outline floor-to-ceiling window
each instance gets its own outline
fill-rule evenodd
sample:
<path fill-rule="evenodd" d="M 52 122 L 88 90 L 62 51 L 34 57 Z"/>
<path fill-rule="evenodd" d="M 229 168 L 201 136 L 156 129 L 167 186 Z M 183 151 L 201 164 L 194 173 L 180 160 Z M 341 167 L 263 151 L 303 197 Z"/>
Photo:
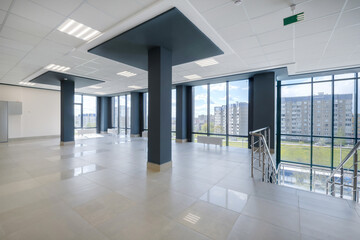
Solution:
<path fill-rule="evenodd" d="M 279 102 L 281 111 L 281 127 L 280 131 L 281 141 L 279 158 L 284 161 L 306 164 L 312 166 L 317 166 L 333 168 L 337 167 L 342 159 L 346 156 L 357 140 L 359 136 L 357 131 L 359 115 L 356 106 L 358 106 L 358 80 L 355 73 L 343 74 L 280 81 L 278 82 L 281 98 Z"/>
<path fill-rule="evenodd" d="M 119 97 L 117 96 L 112 98 L 112 127 L 118 129 L 119 127 Z"/>
<path fill-rule="evenodd" d="M 126 134 L 130 134 L 131 124 L 131 95 L 129 94 L 127 95 L 126 96 L 126 112 L 127 110 L 126 117 Z"/>
<path fill-rule="evenodd" d="M 131 124 L 130 125 L 131 117 L 131 95 L 128 94 L 112 97 L 112 117 L 113 127 L 118 129 L 119 134 L 125 135 L 130 134 Z"/>
<path fill-rule="evenodd" d="M 96 97 L 94 96 L 82 95 L 76 94 L 74 97 L 74 124 L 75 128 L 96 128 L 97 120 L 96 122 L 97 116 L 97 106 Z"/>
<path fill-rule="evenodd" d="M 236 81 L 202 85 L 193 87 L 193 141 L 197 141 L 197 135 L 219 136 L 224 138 L 223 145 L 247 148 L 248 124 L 248 80 L 243 80 L 239 81 Z"/>

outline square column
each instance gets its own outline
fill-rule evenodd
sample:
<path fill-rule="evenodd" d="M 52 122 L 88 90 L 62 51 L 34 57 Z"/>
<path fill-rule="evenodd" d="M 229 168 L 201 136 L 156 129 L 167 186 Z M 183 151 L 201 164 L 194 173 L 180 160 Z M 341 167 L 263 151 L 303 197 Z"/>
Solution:
<path fill-rule="evenodd" d="M 191 118 L 191 114 L 192 110 L 191 109 L 191 102 L 192 104 L 191 94 L 192 90 L 190 86 L 181 85 L 177 85 L 176 88 L 176 142 L 180 142 L 181 143 L 186 142 L 190 142 L 191 140 L 191 125 L 192 127 Z"/>
<path fill-rule="evenodd" d="M 69 80 L 62 80 L 61 83 L 61 141 L 60 145 L 73 144 L 74 144 L 74 82 Z"/>
<path fill-rule="evenodd" d="M 130 118 L 131 124 L 131 137 L 140 137 L 142 133 L 143 129 L 143 121 L 142 117 L 143 111 L 143 93 L 135 92 L 131 92 L 131 120 Z"/>
<path fill-rule="evenodd" d="M 148 81 L 149 103 L 148 152 L 148 169 L 156 170 L 157 171 L 163 170 L 171 167 L 171 101 L 172 67 L 172 55 L 170 51 L 162 47 L 154 47 L 148 51 Z"/>

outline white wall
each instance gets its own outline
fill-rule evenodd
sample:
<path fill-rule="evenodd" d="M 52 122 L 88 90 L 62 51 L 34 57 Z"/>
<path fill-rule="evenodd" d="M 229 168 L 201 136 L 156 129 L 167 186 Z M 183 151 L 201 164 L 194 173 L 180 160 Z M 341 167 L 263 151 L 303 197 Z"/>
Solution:
<path fill-rule="evenodd" d="M 30 137 L 45 136 L 60 135 L 60 92 L 47 90 L 36 89 L 21 87 L 2 85 L 0 85 L 0 101 L 15 101 L 22 102 L 22 115 L 17 115 L 9 116 L 9 138 L 19 138 Z"/>

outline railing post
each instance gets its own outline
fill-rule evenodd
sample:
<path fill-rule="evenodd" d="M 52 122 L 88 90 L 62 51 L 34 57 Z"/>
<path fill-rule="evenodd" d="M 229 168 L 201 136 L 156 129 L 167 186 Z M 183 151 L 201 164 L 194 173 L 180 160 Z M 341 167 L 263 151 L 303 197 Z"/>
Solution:
<path fill-rule="evenodd" d="M 268 142 L 268 147 L 271 154 L 271 149 L 270 144 L 271 146 L 270 142 L 271 144 L 270 140 L 271 142 L 271 136 L 270 138 L 271 132 L 269 131 L 271 131 L 269 126 L 268 131 L 268 140 L 267 138 Z"/>
<path fill-rule="evenodd" d="M 335 177 L 334 175 L 331 179 L 331 195 L 335 197 Z"/>
<path fill-rule="evenodd" d="M 354 165 L 353 180 L 353 201 L 357 202 L 358 200 L 358 189 L 357 185 L 358 179 L 357 180 L 358 174 L 358 152 L 356 151 L 354 155 L 354 163 L 353 167 Z"/>
<path fill-rule="evenodd" d="M 266 142 L 264 142 L 263 145 L 262 150 L 263 148 L 262 156 L 263 154 L 262 160 L 263 158 L 262 165 L 262 170 L 263 174 L 261 175 L 263 175 L 262 179 L 264 183 L 265 179 L 265 148 L 264 144 L 266 144 Z"/>
<path fill-rule="evenodd" d="M 251 176 L 253 179 L 254 175 L 254 137 L 255 136 L 251 135 Z"/>
<path fill-rule="evenodd" d="M 341 173 L 340 184 L 341 182 L 340 189 L 340 198 L 343 198 L 344 181 L 344 169 L 343 167 L 339 170 L 341 171 L 340 175 Z"/>
<path fill-rule="evenodd" d="M 261 139 L 262 138 L 258 137 L 258 142 L 259 156 L 259 169 L 261 166 L 261 156 L 262 158 L 261 154 L 262 156 L 261 152 L 262 146 Z"/>
<path fill-rule="evenodd" d="M 328 181 L 326 181 L 326 195 L 328 195 Z"/>

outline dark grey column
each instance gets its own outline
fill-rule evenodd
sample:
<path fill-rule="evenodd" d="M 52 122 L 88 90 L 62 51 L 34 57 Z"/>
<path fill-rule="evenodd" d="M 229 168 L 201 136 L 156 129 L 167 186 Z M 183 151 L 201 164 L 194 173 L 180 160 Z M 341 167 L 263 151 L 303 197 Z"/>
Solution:
<path fill-rule="evenodd" d="M 161 47 L 156 47 L 149 50 L 148 61 L 148 79 L 149 101 L 149 115 L 148 148 L 148 168 L 155 170 L 162 170 L 171 166 L 171 95 L 172 73 L 172 56 L 170 51 Z"/>
<path fill-rule="evenodd" d="M 67 143 L 73 143 L 74 141 L 74 82 L 69 80 L 62 80 L 61 83 L 61 145 L 63 145 Z"/>
<path fill-rule="evenodd" d="M 251 131 L 269 126 L 271 130 L 271 142 L 270 147 L 273 151 L 274 147 L 275 125 L 275 75 L 272 71 L 268 73 L 263 73 L 254 75 L 253 77 L 249 79 L 249 131 Z"/>
<path fill-rule="evenodd" d="M 142 95 L 144 94 L 137 92 L 132 92 L 131 95 L 131 137 L 137 137 L 141 136 L 142 130 L 143 129 L 142 122 L 143 124 L 142 117 L 143 110 Z"/>
<path fill-rule="evenodd" d="M 188 139 L 187 132 L 188 134 L 187 127 L 187 99 L 187 95 L 186 86 L 184 85 L 180 85 L 176 86 L 176 142 L 186 142 Z"/>
<path fill-rule="evenodd" d="M 97 98 L 98 110 L 97 114 L 98 116 L 97 129 L 98 133 L 106 133 L 108 129 L 112 127 L 111 111 L 111 97 L 99 97 Z"/>

